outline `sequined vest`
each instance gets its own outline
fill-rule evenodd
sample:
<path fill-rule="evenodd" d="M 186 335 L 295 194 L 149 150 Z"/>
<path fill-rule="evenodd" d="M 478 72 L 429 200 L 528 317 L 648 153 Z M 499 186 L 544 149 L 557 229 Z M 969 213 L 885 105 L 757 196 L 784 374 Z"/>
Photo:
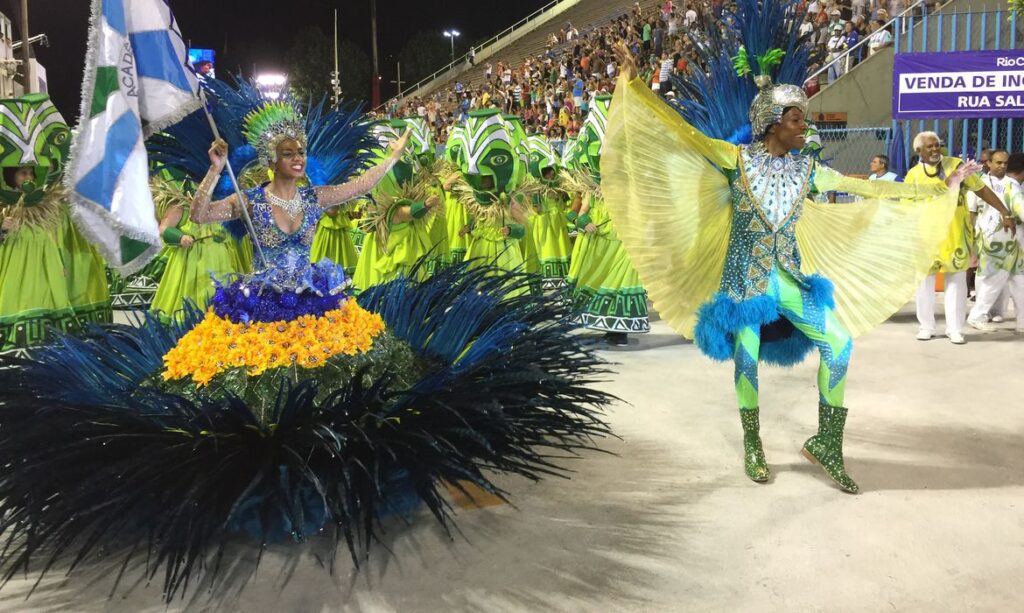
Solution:
<path fill-rule="evenodd" d="M 298 230 L 291 234 L 284 233 L 273 219 L 272 208 L 267 199 L 264 187 L 257 187 L 246 192 L 246 196 L 252 206 L 252 221 L 259 241 L 268 260 L 272 262 L 278 259 L 284 252 L 294 250 L 303 251 L 308 257 L 319 220 L 324 211 L 319 204 L 314 187 L 299 188 L 299 194 L 303 203 L 303 221 Z"/>
<path fill-rule="evenodd" d="M 736 302 L 750 299 L 767 293 L 771 272 L 776 266 L 792 275 L 798 282 L 802 282 L 801 261 L 796 241 L 795 226 L 802 212 L 804 200 L 812 187 L 813 160 L 807 156 L 789 155 L 782 157 L 772 156 L 757 144 L 741 149 L 738 168 L 730 173 L 731 201 L 733 209 L 733 220 L 720 290 Z"/>

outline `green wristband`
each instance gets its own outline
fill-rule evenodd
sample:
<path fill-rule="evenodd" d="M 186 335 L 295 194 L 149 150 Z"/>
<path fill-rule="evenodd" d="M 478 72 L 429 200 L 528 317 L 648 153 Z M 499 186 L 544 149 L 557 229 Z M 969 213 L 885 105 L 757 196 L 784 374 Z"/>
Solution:
<path fill-rule="evenodd" d="M 410 206 L 411 214 L 414 219 L 420 219 L 427 213 L 428 209 L 424 202 L 411 202 Z"/>
<path fill-rule="evenodd" d="M 526 234 L 526 229 L 524 225 L 518 224 L 510 224 L 507 226 L 509 229 L 509 238 L 518 240 L 524 238 Z"/>
<path fill-rule="evenodd" d="M 571 223 L 574 223 L 577 219 L 579 215 L 579 213 L 575 211 L 569 211 L 566 216 L 567 220 Z"/>
<path fill-rule="evenodd" d="M 577 225 L 580 227 L 585 227 L 593 222 L 589 214 L 583 214 L 578 217 Z"/>
<path fill-rule="evenodd" d="M 185 235 L 181 230 L 176 227 L 170 227 L 165 229 L 162 235 L 163 240 L 168 244 L 175 245 L 180 245 L 180 241 Z"/>

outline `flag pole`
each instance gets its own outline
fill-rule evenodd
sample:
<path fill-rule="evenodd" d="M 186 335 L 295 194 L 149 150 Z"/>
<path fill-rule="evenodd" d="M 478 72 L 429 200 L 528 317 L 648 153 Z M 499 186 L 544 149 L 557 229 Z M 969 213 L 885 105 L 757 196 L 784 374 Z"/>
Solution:
<path fill-rule="evenodd" d="M 249 213 L 247 201 L 240 187 L 228 156 L 225 155 L 225 166 L 236 195 L 239 201 L 242 219 L 251 238 L 255 253 L 263 268 L 269 268 L 269 264 L 262 249 Z M 200 87 L 199 96 L 202 107 L 215 139 L 221 139 L 220 134 L 214 119 L 208 109 L 205 91 Z"/>

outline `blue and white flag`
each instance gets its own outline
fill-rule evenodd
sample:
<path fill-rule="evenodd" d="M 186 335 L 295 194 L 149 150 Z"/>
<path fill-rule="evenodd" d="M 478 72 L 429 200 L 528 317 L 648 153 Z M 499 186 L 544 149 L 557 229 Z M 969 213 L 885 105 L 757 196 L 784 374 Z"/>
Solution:
<path fill-rule="evenodd" d="M 143 267 L 162 247 L 150 188 L 148 163 L 143 138 L 172 124 L 199 107 L 196 75 L 186 66 L 187 51 L 166 0 L 93 0 L 91 23 L 79 123 L 73 142 L 65 183 L 69 191 L 73 214 L 80 230 L 100 249 L 110 266 L 127 275 Z"/>

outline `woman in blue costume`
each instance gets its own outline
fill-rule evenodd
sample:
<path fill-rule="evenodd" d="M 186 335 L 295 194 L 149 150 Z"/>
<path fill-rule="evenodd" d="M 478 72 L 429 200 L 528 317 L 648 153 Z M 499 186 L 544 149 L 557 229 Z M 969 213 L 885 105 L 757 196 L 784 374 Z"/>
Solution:
<path fill-rule="evenodd" d="M 677 113 L 635 79 L 636 69 L 628 50 L 622 45 L 618 51 L 622 72 L 609 124 L 602 186 L 617 230 L 662 318 L 714 360 L 734 359 L 736 390 L 744 434 L 745 472 L 753 481 L 768 481 L 769 471 L 759 436 L 758 362 L 795 365 L 812 349 L 819 350 L 819 430 L 801 449 L 847 492 L 860 491 L 845 470 L 842 445 L 847 409 L 842 406 L 853 337 L 878 325 L 909 301 L 930 267 L 956 204 L 956 190 L 850 179 L 797 152 L 804 147 L 806 96 L 797 85 L 772 85 L 770 74 L 784 54 L 780 49 L 758 49 L 756 68 L 747 61 L 747 49 L 739 47 L 736 59 L 741 75 L 737 81 L 727 53 L 715 53 L 707 61 L 718 81 L 698 83 L 706 91 L 733 91 L 733 99 L 751 95 L 748 130 L 711 120 L 705 127 L 753 135 L 753 144 L 739 145 L 707 136 L 682 117 L 689 112 L 691 122 L 710 119 L 708 108 L 694 104 Z M 786 56 L 798 63 L 803 60 L 797 39 L 781 26 L 791 4 L 741 0 L 736 18 L 743 40 L 782 41 Z M 807 196 L 837 190 L 869 198 L 839 207 L 809 201 Z M 975 167 L 965 167 L 948 181 L 954 188 Z M 756 86 L 744 76 L 757 71 Z M 930 199 L 910 205 L 900 199 Z M 766 27 L 758 38 L 747 33 Z"/>
<path fill-rule="evenodd" d="M 245 203 L 252 220 L 256 243 L 261 247 L 267 263 L 272 263 L 288 252 L 303 254 L 308 258 L 318 223 L 325 210 L 351 201 L 369 192 L 387 173 L 404 151 L 408 136 L 397 142 L 389 159 L 364 173 L 361 177 L 344 184 L 312 187 L 299 187 L 298 182 L 307 176 L 306 134 L 302 120 L 293 106 L 287 103 L 264 104 L 246 118 L 243 132 L 248 142 L 256 150 L 260 164 L 273 170 L 273 179 L 270 183 L 245 191 Z M 214 201 L 210 197 L 228 160 L 228 143 L 217 139 L 209 149 L 210 169 L 198 186 L 192 204 L 191 219 L 199 224 L 228 222 L 242 217 L 242 210 L 236 194 Z"/>

